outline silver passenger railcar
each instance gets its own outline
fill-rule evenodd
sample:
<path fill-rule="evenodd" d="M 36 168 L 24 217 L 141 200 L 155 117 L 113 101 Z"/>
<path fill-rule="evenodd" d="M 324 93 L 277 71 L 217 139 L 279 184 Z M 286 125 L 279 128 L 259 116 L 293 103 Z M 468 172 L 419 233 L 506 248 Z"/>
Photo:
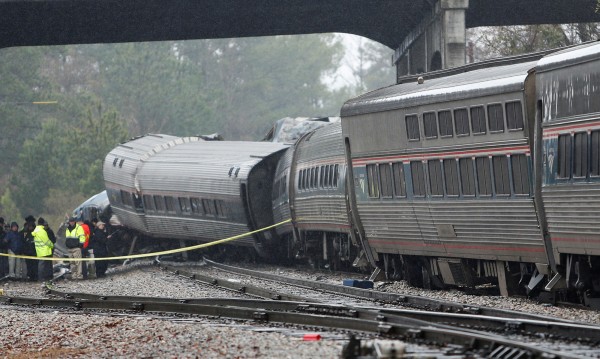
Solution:
<path fill-rule="evenodd" d="M 600 185 L 600 43 L 595 42 L 558 52 L 541 59 L 536 69 L 537 85 L 537 107 L 543 143 L 543 155 L 540 159 L 543 170 L 542 195 L 544 204 L 546 225 L 551 239 L 551 248 L 560 271 L 552 280 L 551 286 L 593 290 L 600 293 L 600 279 L 598 275 L 600 268 Z"/>
<path fill-rule="evenodd" d="M 276 221 L 291 218 L 293 222 L 278 229 L 280 234 L 290 241 L 290 249 L 294 249 L 296 257 L 306 257 L 330 263 L 334 266 L 351 263 L 356 257 L 356 239 L 353 235 L 350 224 L 346 193 L 346 162 L 341 132 L 341 125 L 338 121 L 303 135 L 287 152 L 278 164 L 273 195 L 273 205 Z"/>
<path fill-rule="evenodd" d="M 374 91 L 346 102 L 341 111 L 344 141 L 351 156 L 356 206 L 369 245 L 390 275 L 402 276 L 414 283 L 473 285 L 494 278 L 498 278 L 505 295 L 515 281 L 527 279 L 536 271 L 535 263 L 544 267 L 549 262 L 538 220 L 533 188 L 534 174 L 532 169 L 535 80 L 529 71 L 535 68 L 535 60 L 441 77 L 403 83 Z"/>
<path fill-rule="evenodd" d="M 107 188 L 121 188 L 110 197 L 113 210 L 118 216 L 141 232 L 152 237 L 185 240 L 210 241 L 242 234 L 273 224 L 270 197 L 275 169 L 279 157 L 288 146 L 276 143 L 238 142 L 224 141 L 203 141 L 195 137 L 179 138 L 162 143 L 149 151 L 141 151 L 146 145 L 143 137 L 118 147 L 106 156 L 104 171 Z M 236 241 L 235 245 L 255 246 L 260 251 L 269 240 L 275 240 L 275 232 L 268 231 L 255 236 L 248 236 Z M 137 156 L 138 165 L 128 168 L 118 166 L 120 159 L 126 149 Z M 120 181 L 128 182 L 125 187 Z"/>

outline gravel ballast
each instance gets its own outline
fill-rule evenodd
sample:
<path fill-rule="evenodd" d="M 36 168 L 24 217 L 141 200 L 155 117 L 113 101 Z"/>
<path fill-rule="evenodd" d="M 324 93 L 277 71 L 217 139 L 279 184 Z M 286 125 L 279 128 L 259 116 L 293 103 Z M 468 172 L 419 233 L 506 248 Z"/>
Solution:
<path fill-rule="evenodd" d="M 131 358 L 238 358 L 337 358 L 347 340 L 345 335 L 281 326 L 266 327 L 250 322 L 211 318 L 189 318 L 125 314 L 116 312 L 96 314 L 84 311 L 26 310 L 18 306 L 0 305 L 0 335 L 3 339 L 4 347 L 0 358 L 54 357 Z M 140 262 L 135 265 L 110 269 L 106 278 L 80 281 L 58 281 L 53 288 L 65 292 L 75 292 L 108 295 L 186 298 L 220 298 L 243 297 L 244 294 L 221 289 L 166 272 L 145 262 Z M 402 282 L 378 282 L 375 289 L 408 295 L 416 295 L 463 303 L 473 306 L 486 306 L 554 316 L 577 321 L 596 324 L 600 323 L 600 312 L 551 306 L 526 299 L 467 295 L 455 290 L 447 291 L 431 291 L 411 287 Z M 323 281 L 339 284 L 349 274 L 336 274 L 324 271 L 257 265 L 254 269 L 293 277 Z M 1 284 L 5 295 L 42 298 L 47 297 L 40 283 L 24 282 L 7 282 Z M 177 264 L 204 274 L 215 273 L 212 269 L 191 263 Z M 303 334 L 320 333 L 322 337 L 321 341 L 302 341 Z"/>

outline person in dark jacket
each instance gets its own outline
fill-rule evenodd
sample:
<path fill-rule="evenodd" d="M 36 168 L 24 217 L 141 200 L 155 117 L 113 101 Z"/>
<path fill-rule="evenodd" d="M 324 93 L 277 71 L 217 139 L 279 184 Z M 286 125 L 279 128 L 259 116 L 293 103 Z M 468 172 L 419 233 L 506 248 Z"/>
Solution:
<path fill-rule="evenodd" d="M 104 222 L 98 221 L 90 239 L 89 247 L 93 250 L 94 258 L 103 258 L 108 256 L 107 243 L 108 238 L 107 233 Z M 102 261 L 94 261 L 95 265 L 96 277 L 98 278 L 105 277 L 105 274 L 108 267 L 107 261 L 100 260 Z"/>
<path fill-rule="evenodd" d="M 6 239 L 8 247 L 8 253 L 12 255 L 19 255 L 23 254 L 23 248 L 24 246 L 22 238 L 19 232 L 19 227 L 17 222 L 12 222 L 9 231 L 6 235 Z M 9 257 L 9 277 L 14 278 L 21 279 L 25 277 L 25 274 L 23 268 L 24 263 L 22 258 Z"/>
<path fill-rule="evenodd" d="M 35 228 L 36 219 L 30 215 L 25 218 L 25 222 L 23 228 L 20 233 L 24 244 L 23 254 L 27 256 L 37 257 L 34 239 L 32 233 Z M 37 281 L 38 271 L 38 264 L 36 259 L 25 259 L 28 280 Z"/>

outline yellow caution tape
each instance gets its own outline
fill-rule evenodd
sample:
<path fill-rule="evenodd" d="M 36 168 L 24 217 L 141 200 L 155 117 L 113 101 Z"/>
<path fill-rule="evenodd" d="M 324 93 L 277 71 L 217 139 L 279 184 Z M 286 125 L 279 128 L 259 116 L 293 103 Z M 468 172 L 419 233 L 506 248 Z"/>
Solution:
<path fill-rule="evenodd" d="M 271 229 L 292 221 L 288 219 L 281 222 L 253 231 L 227 238 L 193 246 L 158 252 L 149 253 L 124 256 L 111 257 L 91 258 L 66 258 L 44 257 L 17 255 L 12 255 L 4 253 L 0 253 L 0 256 L 17 258 L 28 259 L 52 261 L 66 261 L 70 262 L 83 261 L 99 261 L 116 260 L 140 258 L 157 256 L 178 253 L 193 250 L 204 248 L 232 241 L 247 236 Z"/>

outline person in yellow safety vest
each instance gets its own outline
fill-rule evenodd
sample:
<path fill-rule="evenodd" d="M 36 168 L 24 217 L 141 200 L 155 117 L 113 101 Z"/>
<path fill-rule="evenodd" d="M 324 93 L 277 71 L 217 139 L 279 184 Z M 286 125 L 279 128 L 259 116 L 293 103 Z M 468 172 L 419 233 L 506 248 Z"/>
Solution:
<path fill-rule="evenodd" d="M 81 249 L 85 243 L 86 237 L 83 228 L 76 223 L 76 217 L 70 217 L 68 223 L 65 234 L 66 239 L 65 244 L 68 249 L 69 254 L 69 258 L 82 258 L 82 253 Z M 71 277 L 73 279 L 83 279 L 82 266 L 82 261 L 74 261 L 70 263 Z"/>
<path fill-rule="evenodd" d="M 45 221 L 41 216 L 38 220 L 38 224 L 33 231 L 32 234 L 34 241 L 37 257 L 52 257 L 54 245 L 50 239 L 45 229 Z M 52 261 L 44 260 L 38 260 L 38 281 L 48 281 L 53 278 Z"/>

